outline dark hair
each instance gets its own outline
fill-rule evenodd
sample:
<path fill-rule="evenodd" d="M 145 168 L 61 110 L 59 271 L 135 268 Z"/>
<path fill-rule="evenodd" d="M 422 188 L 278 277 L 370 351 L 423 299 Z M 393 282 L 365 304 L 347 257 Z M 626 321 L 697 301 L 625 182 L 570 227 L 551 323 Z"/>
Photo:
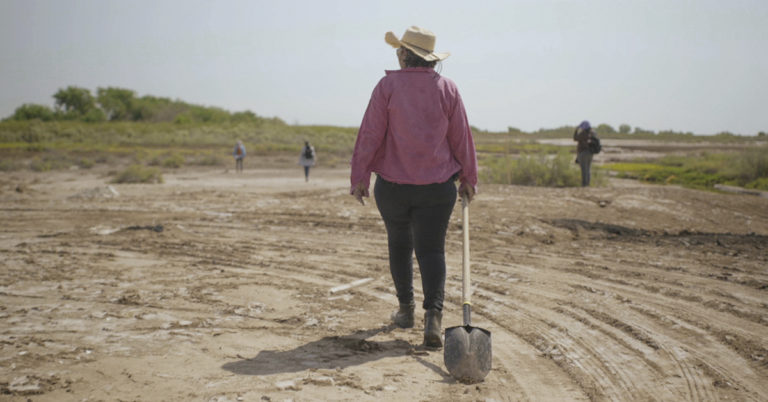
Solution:
<path fill-rule="evenodd" d="M 404 47 L 400 47 L 406 52 L 404 59 L 405 67 L 427 67 L 434 68 L 438 61 L 428 61 L 415 54 L 413 51 Z"/>

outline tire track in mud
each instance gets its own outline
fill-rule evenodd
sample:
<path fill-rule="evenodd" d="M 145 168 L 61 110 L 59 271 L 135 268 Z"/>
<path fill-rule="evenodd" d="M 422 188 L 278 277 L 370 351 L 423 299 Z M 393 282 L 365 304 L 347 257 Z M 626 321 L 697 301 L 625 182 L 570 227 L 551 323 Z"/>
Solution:
<path fill-rule="evenodd" d="M 528 328 L 524 331 L 511 325 L 507 321 L 517 320 L 502 320 L 498 317 L 514 317 L 517 310 L 506 310 L 500 307 L 503 303 L 494 298 L 485 296 L 482 287 L 477 285 L 478 281 L 473 275 L 474 299 L 483 301 L 473 303 L 473 324 L 491 330 L 493 342 L 494 372 L 500 371 L 510 376 L 514 382 L 522 388 L 525 400 L 582 400 L 591 399 L 596 395 L 598 387 L 584 382 L 582 378 L 575 378 L 563 368 L 562 363 L 548 356 L 542 345 L 537 342 L 540 338 L 531 341 L 532 334 L 546 332 L 542 329 Z M 445 311 L 461 312 L 462 301 L 459 295 L 446 294 Z M 455 276 L 450 284 L 445 285 L 458 289 L 460 285 Z M 535 327 L 539 325 L 537 321 L 529 321 L 526 326 Z M 445 327 L 450 326 L 445 316 L 443 322 Z M 487 322 L 494 326 L 486 326 Z M 524 362 L 518 366 L 517 362 Z"/>
<path fill-rule="evenodd" d="M 597 346 L 575 336 L 581 332 L 600 329 L 580 317 L 565 313 L 562 306 L 565 302 L 561 295 L 527 290 L 515 289 L 517 292 L 504 292 L 504 294 L 514 293 L 509 302 L 502 300 L 502 304 L 512 303 L 517 312 L 523 314 L 531 325 L 536 325 L 536 334 L 530 342 L 551 358 L 562 361 L 564 357 L 570 359 L 570 367 L 564 367 L 579 383 L 591 382 L 600 383 L 600 387 L 588 386 L 584 388 L 601 388 L 603 397 L 613 398 L 626 397 L 628 389 L 637 388 L 630 376 L 617 376 L 613 374 L 621 371 L 621 364 L 599 357 L 612 354 L 597 351 Z M 479 297 L 489 298 L 492 304 L 495 297 L 481 290 L 492 289 L 493 292 L 499 293 L 490 283 L 479 283 L 478 288 Z M 622 347 L 633 349 L 625 342 L 614 336 L 610 336 Z M 510 313 L 494 311 L 495 316 L 506 316 Z M 575 373 L 573 367 L 580 369 L 583 373 Z M 583 324 L 585 328 L 578 328 L 577 322 Z M 543 337 L 546 348 L 541 347 Z M 611 387 L 615 390 L 606 393 Z M 588 360 L 591 355 L 595 361 Z M 573 321 L 566 326 L 569 319 Z M 545 304 L 552 307 L 545 308 Z M 552 354 L 553 349 L 556 353 Z"/>
<path fill-rule="evenodd" d="M 759 324 L 768 325 L 768 320 L 764 319 L 762 314 L 756 312 L 740 311 L 734 308 L 731 302 L 738 302 L 742 305 L 756 309 L 764 307 L 760 303 L 762 292 L 754 292 L 754 290 L 763 291 L 761 286 L 755 287 L 752 282 L 744 283 L 732 282 L 723 284 L 717 288 L 712 287 L 713 277 L 717 276 L 711 273 L 703 274 L 693 274 L 681 273 L 683 269 L 672 267 L 655 266 L 655 264 L 642 265 L 635 261 L 620 261 L 621 268 L 607 266 L 604 261 L 601 265 L 595 265 L 585 262 L 581 258 L 572 263 L 563 261 L 563 265 L 571 265 L 567 268 L 555 268 L 585 276 L 593 280 L 599 279 L 629 286 L 641 287 L 649 293 L 658 294 L 701 304 L 710 304 L 710 308 L 729 313 L 739 318 L 749 320 Z M 743 292 L 754 293 L 752 300 L 735 298 L 734 294 L 740 294 L 744 297 L 749 295 Z M 627 269 L 632 266 L 636 269 Z"/>
<path fill-rule="evenodd" d="M 644 279 L 645 275 L 629 275 L 622 271 L 615 271 L 606 266 L 589 265 L 577 260 L 576 266 L 588 267 L 584 268 L 562 267 L 574 264 L 569 261 L 551 257 L 546 258 L 558 262 L 547 267 L 554 270 L 585 277 L 594 283 L 600 283 L 605 286 L 610 286 L 614 287 L 613 293 L 630 292 L 637 296 L 644 295 L 650 297 L 676 300 L 686 304 L 686 309 L 693 305 L 702 310 L 713 310 L 717 314 L 726 314 L 722 319 L 731 321 L 737 327 L 753 327 L 757 325 L 761 327 L 768 326 L 768 320 L 764 314 L 766 305 L 757 305 L 743 300 L 746 295 L 742 292 L 741 299 L 737 299 L 731 294 L 725 293 L 721 290 L 709 292 L 714 298 L 707 299 L 691 291 L 691 286 L 685 284 L 685 278 L 680 278 L 670 281 L 655 277 Z M 761 291 L 754 291 L 748 287 L 745 290 L 755 294 L 754 299 L 762 298 Z M 758 309 L 758 311 L 749 311 L 742 307 L 735 306 L 732 302 L 737 302 L 751 309 Z M 698 288 L 707 289 L 707 283 L 699 283 Z"/>
<path fill-rule="evenodd" d="M 593 317 L 607 324 L 609 328 L 615 327 L 641 343 L 650 346 L 653 351 L 665 348 L 664 344 L 660 345 L 648 336 L 653 336 L 655 333 L 640 326 L 636 328 L 637 324 L 633 322 L 632 325 L 618 321 L 610 315 L 596 313 L 594 309 L 577 306 L 573 303 L 559 300 L 559 296 L 555 296 L 537 293 L 531 299 L 541 301 L 549 298 L 553 299 L 553 303 L 560 305 L 553 310 L 558 313 L 564 313 L 562 305 L 569 305 L 577 307 L 586 312 Z M 708 399 L 710 395 L 708 391 L 709 387 L 703 387 L 699 376 L 684 375 L 689 384 L 690 392 L 690 397 L 695 400 L 703 398 Z M 617 342 L 624 347 L 641 357 L 645 354 L 640 352 L 616 335 L 601 329 L 604 336 Z M 665 374 L 659 370 L 658 366 L 655 362 L 645 359 L 652 370 L 649 381 L 644 385 L 654 389 L 655 381 L 653 371 L 659 372 L 659 375 Z M 596 328 L 594 323 L 581 317 L 575 316 L 575 314 L 566 314 L 591 328 Z M 655 399 L 660 399 L 677 398 L 680 396 L 674 394 L 661 394 L 651 396 Z M 582 285 L 578 285 L 594 293 L 594 289 Z M 614 355 L 621 354 L 621 352 L 616 353 L 600 353 L 603 355 Z M 623 377 L 632 376 L 636 373 L 626 374 Z M 634 384 L 633 389 L 643 389 Z M 614 367 L 621 367 L 621 364 L 613 364 Z M 685 367 L 683 372 L 691 372 Z M 610 367 L 607 371 L 612 371 Z M 570 330 L 573 326 L 568 327 Z M 516 308 L 520 308 L 519 304 Z"/>
<path fill-rule="evenodd" d="M 626 398 L 633 387 L 629 376 L 617 376 L 613 373 L 621 370 L 619 365 L 605 359 L 587 359 L 580 356 L 601 356 L 594 347 L 580 340 L 571 337 L 567 329 L 554 321 L 549 310 L 542 310 L 531 301 L 519 294 L 501 299 L 497 296 L 508 295 L 491 282 L 485 282 L 481 269 L 479 275 L 473 275 L 476 298 L 483 300 L 482 306 L 494 306 L 492 313 L 485 307 L 477 313 L 524 340 L 544 357 L 556 362 L 590 398 Z M 516 317 L 509 320 L 501 320 L 497 317 Z M 506 321 L 513 321 L 519 324 L 510 324 Z M 507 299 L 512 299 L 518 303 L 513 303 Z"/>
<path fill-rule="evenodd" d="M 714 338 L 724 338 L 717 332 L 729 333 L 723 328 L 735 328 L 748 338 L 750 333 L 766 332 L 766 324 L 765 315 L 761 315 L 758 311 L 745 311 L 743 307 L 738 310 L 734 307 L 724 308 L 719 303 L 724 303 L 728 306 L 734 306 L 729 302 L 717 301 L 687 294 L 677 290 L 664 290 L 665 288 L 635 281 L 620 283 L 616 281 L 609 281 L 605 285 L 610 287 L 612 293 L 628 295 L 633 300 L 639 300 L 660 307 L 671 304 L 675 307 L 665 314 L 671 317 L 679 317 L 682 312 L 695 315 L 693 322 L 704 332 L 710 333 Z M 705 323 L 709 321 L 720 323 L 720 328 Z M 749 360 L 749 355 L 736 349 L 734 350 Z M 767 350 L 763 345 L 761 354 L 765 357 Z M 754 310 L 758 306 L 751 306 L 745 305 Z M 647 292 L 643 292 L 636 289 L 641 289 Z"/>
<path fill-rule="evenodd" d="M 595 280 L 589 288 L 594 293 L 609 293 L 615 295 L 612 297 L 620 297 L 622 300 L 627 298 L 627 294 L 634 301 L 643 297 L 649 297 L 653 298 L 654 294 L 648 295 L 634 289 L 629 284 L 621 285 L 617 285 L 610 281 L 604 283 L 596 278 L 592 278 Z M 740 383 L 735 380 L 733 375 L 719 374 L 718 377 L 710 382 L 721 383 L 727 382 Z M 697 363 L 690 363 L 686 365 L 686 372 L 696 371 L 701 372 L 700 368 L 694 366 L 701 365 Z M 604 285 L 609 286 L 614 290 L 612 291 L 608 290 L 604 292 L 594 290 L 595 286 L 599 287 Z M 751 385 L 746 387 L 748 389 L 761 389 L 757 383 L 753 382 Z M 657 330 L 650 330 L 646 329 L 645 331 L 656 336 L 660 335 Z M 729 370 L 721 370 L 721 372 L 738 372 L 739 370 L 734 366 Z M 668 314 L 673 318 L 676 314 L 676 309 L 673 308 Z M 695 383 L 700 383 L 699 378 L 703 375 L 698 375 L 693 379 Z M 724 353 L 728 354 L 727 350 L 718 352 L 713 354 L 720 356 Z M 691 306 L 687 306 L 679 310 L 687 311 L 691 310 Z M 743 321 L 739 323 L 735 323 L 735 327 L 746 325 Z M 702 318 L 706 316 L 708 312 L 703 312 Z M 686 338 L 685 342 L 690 342 L 690 338 Z M 656 302 L 663 307 L 663 302 Z M 667 341 L 663 343 L 657 342 L 662 345 L 669 342 Z M 728 381 L 717 380 L 725 378 Z M 709 386 L 705 389 L 710 389 L 713 387 Z M 701 357 L 706 361 L 706 356 Z M 684 300 L 684 303 L 691 304 Z M 760 331 L 757 327 L 756 331 Z M 677 345 L 677 342 L 672 343 Z M 671 349 L 669 348 L 665 346 L 666 349 Z M 625 289 L 627 293 L 624 293 Z M 638 325 L 636 322 L 634 325 Z M 676 345 L 675 347 L 679 349 Z"/>
<path fill-rule="evenodd" d="M 528 335 L 518 330 L 512 329 L 526 339 L 545 356 L 557 362 L 594 398 L 619 399 L 623 400 L 636 398 L 665 399 L 670 395 L 656 394 L 649 391 L 648 385 L 637 381 L 647 381 L 645 376 L 638 376 L 637 370 L 631 373 L 624 369 L 626 362 L 617 359 L 628 354 L 623 349 L 634 350 L 627 342 L 619 339 L 614 335 L 581 317 L 563 314 L 560 307 L 547 308 L 525 302 L 515 304 L 515 313 L 501 310 L 501 317 L 514 316 L 516 321 L 524 322 Z M 488 298 L 490 303 L 491 298 L 482 291 L 483 286 L 479 285 L 475 292 L 481 298 Z M 595 341 L 590 339 L 595 332 L 604 334 Z M 544 297 L 537 294 L 535 298 L 540 303 Z M 615 343 L 604 342 L 606 337 Z M 499 321 L 499 325 L 510 326 Z M 495 311 L 494 316 L 500 315 Z"/>
<path fill-rule="evenodd" d="M 668 341 L 659 339 L 659 333 L 645 328 L 636 320 L 631 320 L 631 325 L 624 322 L 617 322 L 612 315 L 587 309 L 574 305 L 573 307 L 585 312 L 597 320 L 607 325 L 609 329 L 617 329 L 627 334 L 638 341 L 646 344 L 652 349 L 654 354 L 665 354 L 677 366 L 679 375 L 684 379 L 687 385 L 688 393 L 681 393 L 666 395 L 661 399 L 673 398 L 699 401 L 713 399 L 711 387 L 707 386 L 702 375 L 698 375 L 692 371 L 692 367 L 687 364 L 683 364 L 677 356 L 670 349 Z M 667 379 L 675 374 L 666 373 L 660 365 L 664 363 L 663 358 L 659 364 L 645 355 L 646 353 L 631 346 L 618 336 L 605 329 L 600 329 L 605 335 L 635 353 L 638 359 L 643 360 L 646 365 L 653 369 L 658 376 L 658 380 Z M 577 315 L 580 319 L 584 319 L 586 324 L 591 327 L 597 324 Z M 654 384 L 644 384 L 649 387 Z"/>

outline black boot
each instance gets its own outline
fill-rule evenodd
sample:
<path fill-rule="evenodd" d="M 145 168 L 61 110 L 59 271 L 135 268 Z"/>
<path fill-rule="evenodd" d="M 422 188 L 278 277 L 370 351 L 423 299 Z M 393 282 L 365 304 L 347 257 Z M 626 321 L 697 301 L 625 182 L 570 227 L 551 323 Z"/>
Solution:
<path fill-rule="evenodd" d="M 442 347 L 441 325 L 442 315 L 442 311 L 432 308 L 425 311 L 424 346 L 431 348 L 438 348 Z"/>
<path fill-rule="evenodd" d="M 392 314 L 392 319 L 395 325 L 401 328 L 412 328 L 414 325 L 414 313 L 415 305 L 412 301 L 412 303 L 399 303 L 399 310 Z"/>

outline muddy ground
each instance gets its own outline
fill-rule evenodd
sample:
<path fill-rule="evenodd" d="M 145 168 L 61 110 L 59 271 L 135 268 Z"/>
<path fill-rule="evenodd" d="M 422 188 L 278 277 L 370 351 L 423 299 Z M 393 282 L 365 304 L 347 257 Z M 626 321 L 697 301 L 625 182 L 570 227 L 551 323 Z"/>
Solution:
<path fill-rule="evenodd" d="M 473 323 L 493 333 L 493 368 L 483 384 L 465 385 L 452 380 L 444 367 L 442 352 L 421 349 L 423 321 L 420 309 L 415 329 L 392 329 L 388 318 L 396 303 L 388 271 L 385 232 L 373 202 L 362 208 L 347 194 L 347 169 L 316 169 L 306 184 L 299 169 L 258 167 L 240 175 L 218 168 L 166 171 L 164 184 L 114 184 L 99 169 L 46 173 L 2 173 L 0 185 L 0 401 L 139 401 L 472 400 L 609 400 L 768 401 L 768 198 L 645 185 L 632 181 L 610 180 L 608 187 L 559 189 L 485 185 L 470 209 L 474 303 Z M 447 239 L 448 280 L 444 326 L 460 325 L 461 223 L 457 205 Z M 332 293 L 331 288 L 366 278 L 373 280 L 349 290 Z"/>

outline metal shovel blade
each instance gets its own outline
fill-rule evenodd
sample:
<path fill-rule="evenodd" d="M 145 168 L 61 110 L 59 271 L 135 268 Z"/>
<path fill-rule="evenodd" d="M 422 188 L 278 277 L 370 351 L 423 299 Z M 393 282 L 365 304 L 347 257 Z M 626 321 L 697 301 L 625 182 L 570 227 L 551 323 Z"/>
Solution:
<path fill-rule="evenodd" d="M 492 354 L 491 349 L 491 333 L 484 329 L 471 326 L 471 304 L 469 242 L 469 203 L 467 199 L 462 197 L 463 252 L 462 273 L 463 325 L 447 328 L 445 333 L 444 362 L 450 374 L 459 381 L 467 383 L 474 383 L 483 381 L 491 369 Z"/>
<path fill-rule="evenodd" d="M 450 374 L 459 381 L 467 383 L 475 383 L 483 381 L 491 369 L 492 354 L 491 341 L 491 333 L 485 329 L 465 325 L 447 328 L 445 333 L 444 362 Z"/>

